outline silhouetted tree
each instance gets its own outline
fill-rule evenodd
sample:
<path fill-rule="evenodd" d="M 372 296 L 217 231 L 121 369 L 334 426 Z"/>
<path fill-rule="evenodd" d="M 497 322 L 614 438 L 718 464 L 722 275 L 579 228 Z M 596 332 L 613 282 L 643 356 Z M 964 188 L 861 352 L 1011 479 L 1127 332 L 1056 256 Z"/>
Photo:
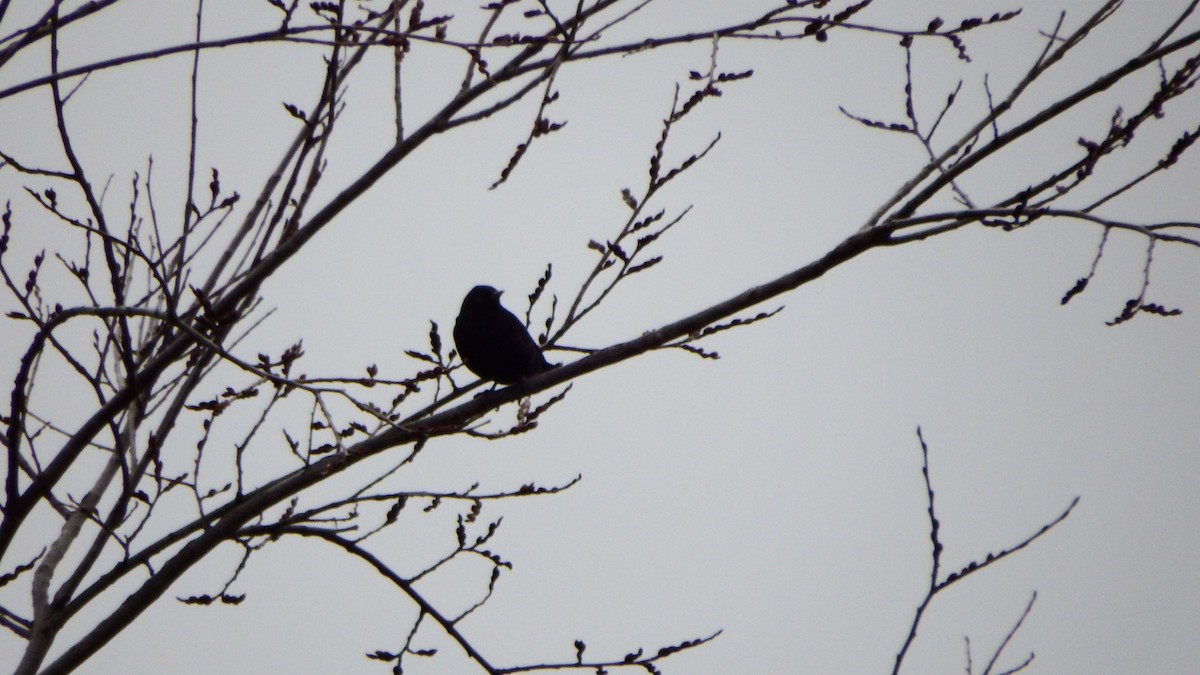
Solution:
<path fill-rule="evenodd" d="M 1022 229 L 1057 221 L 1083 221 L 1101 233 L 1093 264 L 1061 299 L 1064 304 L 1088 288 L 1114 231 L 1137 235 L 1145 247 L 1144 283 L 1136 296 L 1114 302 L 1113 324 L 1180 311 L 1155 302 L 1148 285 L 1157 246 L 1200 246 L 1196 222 L 1137 222 L 1110 215 L 1131 186 L 1150 186 L 1189 150 L 1200 128 L 1179 134 L 1129 179 L 1093 184 L 1134 143 L 1153 143 L 1142 130 L 1174 112 L 1173 103 L 1194 87 L 1200 62 L 1200 29 L 1186 30 L 1194 2 L 1149 45 L 1124 45 L 1126 63 L 1032 111 L 1025 95 L 1101 25 L 1130 10 L 1106 1 L 1081 22 L 1048 27 L 1042 52 L 1007 92 L 986 88 L 991 107 L 978 115 L 962 109 L 956 89 L 928 116 L 914 93 L 912 51 L 919 42 L 945 43 L 947 58 L 968 59 L 972 31 L 1005 31 L 1016 10 L 957 17 L 915 16 L 900 26 L 871 18 L 872 1 L 739 3 L 738 20 L 692 32 L 674 32 L 637 0 L 504 0 L 481 5 L 401 0 L 246 3 L 241 32 L 212 38 L 205 27 L 228 18 L 196 1 L 192 41 L 130 54 L 88 32 L 106 18 L 134 20 L 121 0 L 42 3 L 41 16 L 0 0 L 0 111 L 52 120 L 54 143 L 29 146 L 0 129 L 0 187 L 4 192 L 0 266 L 6 286 L 4 348 L 13 388 L 3 416 L 4 478 L 0 563 L 4 588 L 0 624 L 27 642 L 17 673 L 62 673 L 78 668 L 172 588 L 184 573 L 222 546 L 240 550 L 241 562 L 224 588 L 180 599 L 188 604 L 239 603 L 231 585 L 254 554 L 282 537 L 306 537 L 332 543 L 390 580 L 418 609 L 408 640 L 369 655 L 396 668 L 424 652 L 411 641 L 419 626 L 434 624 L 487 673 L 575 667 L 597 673 L 630 665 L 655 673 L 663 659 L 716 637 L 709 634 L 658 649 L 595 657 L 580 640 L 573 661 L 498 667 L 457 626 L 487 598 L 509 562 L 489 544 L 500 523 L 484 515 L 488 502 L 556 493 L 573 485 L 528 483 L 506 490 L 414 491 L 413 459 L 451 434 L 490 438 L 531 432 L 581 375 L 664 348 L 714 358 L 704 338 L 769 318 L 778 310 L 758 308 L 870 250 L 913 244 L 967 228 Z M 527 133 L 494 177 L 497 190 L 568 121 L 556 115 L 560 75 L 580 64 L 630 58 L 688 43 L 711 44 L 711 58 L 681 75 L 640 186 L 619 188 L 628 215 L 587 242 L 596 259 L 572 288 L 548 264 L 521 311 L 534 336 L 563 366 L 530 377 L 520 386 L 484 391 L 462 367 L 443 327 L 431 322 L 427 344 L 408 348 L 406 367 L 392 354 L 371 355 L 365 372 L 313 378 L 302 373 L 303 346 L 260 352 L 247 337 L 275 303 L 306 301 L 264 294 L 264 284 L 323 231 L 342 226 L 347 208 L 430 141 L 511 109 L 526 111 Z M 895 43 L 908 80 L 883 90 L 900 94 L 904 116 L 881 120 L 859 110 L 845 114 L 883 134 L 899 134 L 927 151 L 928 161 L 864 222 L 844 224 L 849 236 L 822 255 L 762 284 L 606 348 L 580 348 L 567 342 L 578 322 L 598 312 L 614 287 L 656 266 L 686 211 L 662 205 L 659 196 L 708 154 L 718 140 L 678 150 L 678 130 L 697 109 L 711 107 L 727 88 L 753 86 L 753 71 L 721 68 L 720 47 L 737 42 L 817 45 L 850 30 Z M 187 58 L 191 65 L 185 86 L 192 110 L 184 183 L 163 186 L 151 160 L 133 177 L 117 175 L 87 149 L 106 133 L 103 121 L 76 107 L 107 71 Z M 296 132 L 261 185 L 231 191 L 218 169 L 203 170 L 197 140 L 212 105 L 241 105 L 203 65 L 214 50 L 245 49 L 247 68 L 304 74 L 297 53 L 322 55 L 321 77 L 295 88 L 307 104 L 284 102 Z M 1147 72 L 1159 78 L 1137 107 L 1112 112 L 1099 136 L 1081 129 L 1077 152 L 1029 160 L 1018 183 L 991 183 L 984 198 L 972 188 L 998 158 L 1029 157 L 1029 142 L 1099 93 Z M 340 188 L 325 184 L 330 146 L 352 131 L 342 121 L 357 101 L 348 92 L 359 65 L 383 53 L 392 60 L 390 135 L 369 138 L 357 178 Z M 455 509 L 456 544 L 416 574 L 402 574 L 369 540 L 394 523 Z M 494 570 L 478 604 L 453 613 L 427 598 L 414 584 L 459 556 L 480 558 Z M 1027 544 L 1070 513 L 1070 508 L 1026 540 L 950 574 L 941 568 L 941 547 L 925 455 L 933 561 L 930 587 L 895 663 L 898 672 L 925 608 L 939 590 Z M 477 422 L 512 404 L 517 420 L 505 429 L 486 431 Z M 129 107 L 145 107 L 170 91 L 149 87 L 123 93 Z M 274 475 L 246 462 L 250 450 L 274 458 Z M 133 198 L 123 204 L 105 193 L 124 180 Z M 259 159 L 229 155 L 212 160 L 219 167 Z M 300 423 L 282 411 L 304 410 Z"/>

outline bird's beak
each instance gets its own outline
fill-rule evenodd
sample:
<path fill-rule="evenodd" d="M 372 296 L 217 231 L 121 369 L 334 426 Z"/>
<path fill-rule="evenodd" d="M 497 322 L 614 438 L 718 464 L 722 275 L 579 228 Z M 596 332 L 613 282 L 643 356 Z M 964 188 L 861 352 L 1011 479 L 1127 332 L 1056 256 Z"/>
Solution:
<path fill-rule="evenodd" d="M 498 289 L 494 289 L 494 293 L 493 297 L 497 299 L 498 300 L 502 294 L 503 292 L 504 291 Z"/>

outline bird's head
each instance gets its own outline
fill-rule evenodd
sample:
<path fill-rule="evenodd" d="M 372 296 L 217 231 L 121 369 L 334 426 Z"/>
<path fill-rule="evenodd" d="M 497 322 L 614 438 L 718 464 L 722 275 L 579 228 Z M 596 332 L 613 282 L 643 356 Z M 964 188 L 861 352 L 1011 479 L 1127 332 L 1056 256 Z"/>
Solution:
<path fill-rule="evenodd" d="M 497 289 L 493 287 L 484 285 L 477 285 L 467 295 L 464 300 L 464 306 L 493 306 L 499 304 L 499 299 L 503 291 Z"/>

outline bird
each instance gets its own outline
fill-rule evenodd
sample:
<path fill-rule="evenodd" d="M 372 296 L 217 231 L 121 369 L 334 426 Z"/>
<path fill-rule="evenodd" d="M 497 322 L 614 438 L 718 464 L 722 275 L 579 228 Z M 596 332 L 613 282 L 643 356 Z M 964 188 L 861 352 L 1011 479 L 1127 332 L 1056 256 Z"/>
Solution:
<path fill-rule="evenodd" d="M 505 385 L 520 384 L 527 378 L 555 367 L 546 360 L 541 350 L 520 320 L 500 304 L 501 291 L 487 285 L 477 285 L 467 294 L 463 302 L 453 330 L 454 342 L 460 357 L 468 369 L 481 378 Z"/>

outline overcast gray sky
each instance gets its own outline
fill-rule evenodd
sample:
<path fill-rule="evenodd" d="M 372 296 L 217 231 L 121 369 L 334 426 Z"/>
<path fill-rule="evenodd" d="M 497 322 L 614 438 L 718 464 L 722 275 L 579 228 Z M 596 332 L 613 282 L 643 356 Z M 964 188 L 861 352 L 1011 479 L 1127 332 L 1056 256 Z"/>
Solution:
<path fill-rule="evenodd" d="M 967 635 L 977 673 L 1037 590 L 1037 604 L 999 663 L 1010 668 L 1035 651 L 1034 673 L 1192 673 L 1200 656 L 1200 573 L 1195 565 L 1200 473 L 1200 291 L 1196 250 L 1158 248 L 1148 300 L 1185 312 L 1105 326 L 1139 289 L 1146 245 L 1139 237 L 1114 233 L 1093 285 L 1064 308 L 1058 300 L 1090 267 L 1101 233 L 1094 225 L 1041 222 L 1012 233 L 974 227 L 919 243 L 872 252 L 762 309 L 787 306 L 775 319 L 713 338 L 718 362 L 678 352 L 655 352 L 582 378 L 534 432 L 495 442 L 456 437 L 432 442 L 400 484 L 428 489 L 511 488 L 584 479 L 564 494 L 487 505 L 484 516 L 505 518 L 491 548 L 515 565 L 461 628 L 495 664 L 571 660 L 575 638 L 586 641 L 590 656 L 617 656 L 725 631 L 716 641 L 662 663 L 667 674 L 889 672 L 928 582 L 929 536 L 917 425 L 927 441 L 948 570 L 1020 542 L 1081 496 L 1073 516 L 1033 546 L 940 595 L 927 614 L 905 673 L 963 673 Z M 303 339 L 309 375 L 359 374 L 372 362 L 388 377 L 411 371 L 404 348 L 424 348 L 431 318 L 448 334 L 465 291 L 482 282 L 503 288 L 508 308 L 519 311 L 548 261 L 556 271 L 551 291 L 567 296 L 595 259 L 585 244 L 613 236 L 627 213 L 619 190 L 641 184 L 676 82 L 708 65 L 710 44 L 699 44 L 564 68 L 549 117 L 569 125 L 534 145 L 506 186 L 488 192 L 535 112 L 529 104 L 434 140 L 382 180 L 263 287 L 273 315 L 240 350 L 248 357 Z M 913 139 L 860 126 L 837 111 L 902 122 L 904 53 L 893 36 L 834 32 L 827 43 L 721 43 L 720 67 L 756 72 L 687 120 L 667 153 L 677 162 L 722 133 L 712 154 L 660 196 L 662 209 L 693 209 L 663 243 L 664 264 L 623 286 L 566 341 L 593 348 L 628 339 L 809 262 L 855 230 L 927 159 Z M 249 596 L 240 607 L 191 608 L 165 599 L 99 653 L 81 672 L 386 672 L 361 654 L 400 647 L 415 607 L 367 567 L 322 544 L 285 539 L 258 553 L 231 592 Z M 127 214 L 130 178 L 153 154 L 159 214 L 177 218 L 185 166 L 188 57 L 95 73 L 76 95 L 71 110 L 85 167 L 112 180 L 105 207 Z M 294 131 L 280 100 L 305 106 L 315 98 L 322 56 L 316 48 L 281 45 L 207 52 L 201 62 L 200 174 L 216 166 L 227 189 L 254 195 Z M 1062 9 L 1073 28 L 1098 1 L 1041 0 L 1009 23 L 968 34 L 969 64 L 944 43 L 919 43 L 913 53 L 919 113 L 928 121 L 961 79 L 960 105 L 945 120 L 948 139 L 962 132 L 986 104 L 983 75 L 995 93 L 1007 91 L 1036 57 Z M 1101 138 L 1116 106 L 1137 107 L 1157 82 L 1145 76 L 994 162 L 964 186 L 982 204 L 1078 153 L 1077 137 Z M 353 76 L 319 201 L 341 189 L 386 148 L 392 124 L 390 62 L 382 51 Z M 62 39 L 68 65 L 191 39 L 193 4 L 129 0 Z M 1029 96 L 1033 106 L 1053 101 L 1139 51 L 1188 2 L 1134 0 Z M 1133 192 L 1106 214 L 1146 222 L 1198 217 L 1200 160 L 1193 157 Z M 453 541 L 453 511 L 446 509 L 420 522 L 403 523 L 372 540 L 372 550 L 414 573 Z M 44 90 L 0 101 L 0 149 L 21 157 L 43 152 L 52 126 Z M 939 13 L 949 21 L 1023 6 L 1014 1 L 879 2 L 860 16 L 862 22 L 915 28 Z M 462 76 L 459 56 L 420 45 L 412 54 L 411 126 Z M 717 25 L 743 4 L 659 0 L 626 30 Z M 14 258 L 55 244 L 51 225 L 41 232 L 23 186 L 43 184 L 0 168 L 0 190 L 26 224 L 13 235 Z M 206 1 L 206 33 L 215 37 L 270 26 L 267 2 Z M 1160 156 L 1200 115 L 1194 95 L 1172 104 L 1129 159 Z M 435 601 L 468 606 L 486 586 L 488 568 L 464 563 L 424 586 Z M 232 549 L 195 568 L 168 595 L 211 593 L 237 562 Z M 428 626 L 415 645 L 443 651 L 405 672 L 467 673 L 455 646 Z M 7 381 L 28 341 L 5 327 L 0 346 Z M 45 70 L 31 57 L 0 70 L 0 89 Z M 474 14 L 479 3 L 430 1 L 428 13 Z M 1 34 L 45 4 L 14 2 Z M 18 655 L 21 644 L 5 632 L 0 655 Z M 512 407 L 494 413 L 491 429 L 513 422 Z M 1104 185 L 1126 180 L 1119 158 Z M 264 450 L 262 477 L 278 472 Z"/>

